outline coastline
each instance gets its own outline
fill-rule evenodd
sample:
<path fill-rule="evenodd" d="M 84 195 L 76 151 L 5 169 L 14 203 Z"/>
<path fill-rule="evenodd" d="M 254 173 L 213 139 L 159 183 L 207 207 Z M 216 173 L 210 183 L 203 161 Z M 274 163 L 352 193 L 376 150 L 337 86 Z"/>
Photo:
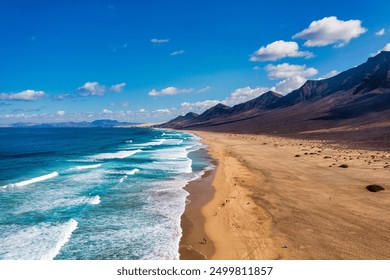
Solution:
<path fill-rule="evenodd" d="M 390 223 L 390 217 L 385 210 L 390 208 L 390 186 L 388 182 L 390 157 L 390 153 L 384 151 L 352 150 L 320 141 L 295 139 L 261 135 L 221 133 L 190 131 L 202 138 L 202 142 L 208 145 L 209 154 L 219 162 L 214 175 L 210 174 L 190 183 L 185 189 L 190 193 L 191 201 L 186 207 L 182 217 L 183 236 L 180 245 L 190 246 L 205 255 L 207 259 L 390 259 L 390 246 L 387 241 L 390 231 L 385 225 Z M 385 191 L 374 193 L 367 191 L 365 187 L 371 184 L 378 184 L 384 187 Z M 190 254 L 181 252 L 181 259 L 191 259 Z M 207 244 L 200 244 L 203 238 L 207 238 Z M 349 168 L 339 168 L 343 164 L 347 164 Z M 211 189 L 215 191 L 210 199 Z M 208 190 L 203 193 L 200 187 Z M 210 183 L 212 177 L 212 188 Z"/>
<path fill-rule="evenodd" d="M 212 185 L 212 181 L 215 175 L 216 169 L 206 171 L 201 178 L 192 181 L 183 189 L 189 193 L 187 197 L 187 201 L 184 213 L 182 214 L 181 219 L 182 236 L 179 245 L 180 260 L 202 260 L 209 259 L 214 254 L 215 250 L 213 243 L 209 239 L 205 232 L 204 227 L 205 219 L 201 212 L 202 207 L 212 199 L 215 191 Z M 212 163 L 216 166 L 216 163 Z"/>

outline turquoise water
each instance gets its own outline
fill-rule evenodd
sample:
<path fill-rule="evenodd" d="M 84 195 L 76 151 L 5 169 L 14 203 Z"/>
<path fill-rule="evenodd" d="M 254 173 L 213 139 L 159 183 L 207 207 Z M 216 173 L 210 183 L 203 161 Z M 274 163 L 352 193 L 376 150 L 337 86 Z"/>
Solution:
<path fill-rule="evenodd" d="M 139 128 L 0 128 L 0 259 L 178 259 L 178 244 L 181 236 L 180 217 L 184 210 L 187 193 L 182 189 L 188 182 L 199 177 L 211 164 L 204 147 L 195 135 L 174 131 Z"/>

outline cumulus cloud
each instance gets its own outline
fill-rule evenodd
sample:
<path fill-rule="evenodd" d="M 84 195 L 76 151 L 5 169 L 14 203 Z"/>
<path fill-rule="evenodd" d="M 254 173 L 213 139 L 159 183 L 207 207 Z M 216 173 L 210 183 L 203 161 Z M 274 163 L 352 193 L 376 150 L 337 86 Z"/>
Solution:
<path fill-rule="evenodd" d="M 154 38 L 150 40 L 150 42 L 159 44 L 160 43 L 167 43 L 171 40 L 167 39 L 158 39 Z"/>
<path fill-rule="evenodd" d="M 183 50 L 177 50 L 179 51 L 175 51 L 170 54 L 172 56 L 180 55 L 185 53 L 185 51 Z"/>
<path fill-rule="evenodd" d="M 273 89 L 274 90 L 277 92 L 284 94 L 288 93 L 302 86 L 307 80 L 305 77 L 299 76 L 294 76 L 281 81 L 277 83 Z"/>
<path fill-rule="evenodd" d="M 267 76 L 271 79 L 279 79 L 290 78 L 295 76 L 310 77 L 315 75 L 318 74 L 318 70 L 312 67 L 308 68 L 304 65 L 292 65 L 288 63 L 282 63 L 284 64 L 280 64 L 276 65 L 270 64 L 265 67 L 265 69 L 268 73 Z"/>
<path fill-rule="evenodd" d="M 86 82 L 83 86 L 79 87 L 78 90 L 82 96 L 103 96 L 106 92 L 106 87 L 102 85 L 97 82 Z"/>
<path fill-rule="evenodd" d="M 195 89 L 191 88 L 185 89 L 181 89 L 174 87 L 168 87 L 161 90 L 152 89 L 148 94 L 150 96 L 158 96 L 171 95 L 175 95 L 183 93 L 188 93 L 193 91 Z"/>
<path fill-rule="evenodd" d="M 267 46 L 263 46 L 255 52 L 254 52 L 250 58 L 250 61 L 275 61 L 283 58 L 290 57 L 302 57 L 309 58 L 313 56 L 312 52 L 304 51 L 299 51 L 299 47 L 297 43 L 292 41 L 288 42 L 281 40 L 268 44 Z"/>
<path fill-rule="evenodd" d="M 328 73 L 318 78 L 318 80 L 320 80 L 330 78 L 337 75 L 338 73 L 339 75 L 339 71 L 335 70 L 333 70 Z"/>
<path fill-rule="evenodd" d="M 381 51 L 390 51 L 390 43 L 387 43 Z"/>
<path fill-rule="evenodd" d="M 390 43 L 387 43 L 383 48 L 379 50 L 375 53 L 371 54 L 371 56 L 373 56 L 377 55 L 382 51 L 390 51 Z"/>
<path fill-rule="evenodd" d="M 126 85 L 126 83 L 122 83 L 113 85 L 109 87 L 108 87 L 97 82 L 86 82 L 84 85 L 80 86 L 77 90 L 81 96 L 103 96 L 108 92 L 121 92 Z"/>
<path fill-rule="evenodd" d="M 122 83 L 114 85 L 113 84 L 110 88 L 110 91 L 115 92 L 121 92 L 126 85 L 126 83 Z"/>
<path fill-rule="evenodd" d="M 384 35 L 385 33 L 385 29 L 383 28 L 374 34 L 376 34 L 376 36 L 380 37 Z"/>
<path fill-rule="evenodd" d="M 183 102 L 180 106 L 189 110 L 202 110 L 207 109 L 218 104 L 219 103 L 221 103 L 221 101 L 217 100 L 204 100 L 206 101 L 192 102 L 193 103 L 187 102 Z"/>
<path fill-rule="evenodd" d="M 264 87 L 258 87 L 254 88 L 248 87 L 242 87 L 244 88 L 239 88 L 232 92 L 229 97 L 222 101 L 222 103 L 231 106 L 248 101 L 257 97 L 269 90 L 268 88 Z"/>
<path fill-rule="evenodd" d="M 299 38 L 307 41 L 303 44 L 308 47 L 322 46 L 333 45 L 336 47 L 341 47 L 347 44 L 352 39 L 358 37 L 367 31 L 367 29 L 361 26 L 362 21 L 358 20 L 351 20 L 345 21 L 337 19 L 334 15 L 330 17 L 326 17 L 320 20 L 314 21 L 309 25 L 309 27 L 300 32 L 296 34 L 291 38 L 295 39 Z"/>
<path fill-rule="evenodd" d="M 153 112 L 160 113 L 168 113 L 172 112 L 168 109 L 158 109 Z"/>
<path fill-rule="evenodd" d="M 42 91 L 30 90 L 26 90 L 21 92 L 15 93 L 0 93 L 0 100 L 5 100 L 24 101 L 34 101 L 42 98 L 46 96 L 46 94 Z"/>
<path fill-rule="evenodd" d="M 101 111 L 105 114 L 113 114 L 113 111 L 112 111 L 108 109 L 104 109 Z"/>
<path fill-rule="evenodd" d="M 306 65 L 292 65 L 288 63 L 285 63 L 276 65 L 271 64 L 267 65 L 264 69 L 268 72 L 268 78 L 273 79 L 284 79 L 276 84 L 272 89 L 277 92 L 284 94 L 288 93 L 298 88 L 304 84 L 307 80 L 307 78 L 318 74 L 318 70 L 314 68 L 310 67 L 308 69 Z"/>
<path fill-rule="evenodd" d="M 265 87 L 249 88 L 251 87 L 242 87 L 244 88 L 239 88 L 232 92 L 226 99 L 222 100 L 208 100 L 196 102 L 183 102 L 180 107 L 189 110 L 194 110 L 198 112 L 203 111 L 220 103 L 230 106 L 234 106 L 235 105 L 255 98 L 259 96 L 269 89 Z"/>
<path fill-rule="evenodd" d="M 64 116 L 65 115 L 65 111 L 61 110 L 58 110 L 56 114 L 58 116 Z"/>

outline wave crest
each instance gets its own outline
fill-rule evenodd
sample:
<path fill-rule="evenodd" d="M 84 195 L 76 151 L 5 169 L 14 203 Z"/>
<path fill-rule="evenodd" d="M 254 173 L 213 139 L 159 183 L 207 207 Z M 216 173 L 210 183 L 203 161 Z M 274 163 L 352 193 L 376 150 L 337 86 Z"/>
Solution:
<path fill-rule="evenodd" d="M 132 151 L 126 150 L 120 151 L 113 153 L 104 153 L 93 156 L 91 158 L 95 160 L 99 160 L 114 159 L 121 159 L 129 157 L 133 155 L 142 151 L 141 149 L 136 149 L 138 150 L 130 150 Z"/>

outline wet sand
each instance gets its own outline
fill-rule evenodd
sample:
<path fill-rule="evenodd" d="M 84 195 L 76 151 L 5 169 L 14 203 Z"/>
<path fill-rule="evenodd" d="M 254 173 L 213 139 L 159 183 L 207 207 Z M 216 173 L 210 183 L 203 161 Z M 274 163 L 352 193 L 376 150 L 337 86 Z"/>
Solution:
<path fill-rule="evenodd" d="M 209 239 L 204 230 L 204 224 L 205 220 L 203 215 L 201 213 L 202 207 L 211 200 L 214 194 L 214 189 L 211 185 L 215 174 L 215 169 L 211 171 L 206 171 L 202 178 L 191 182 L 187 185 L 185 189 L 189 194 L 187 198 L 187 204 L 184 212 L 181 218 L 181 225 L 183 233 L 180 243 L 179 251 L 181 259 L 194 260 L 200 260 L 209 259 L 214 254 L 215 250 L 213 244 Z"/>

